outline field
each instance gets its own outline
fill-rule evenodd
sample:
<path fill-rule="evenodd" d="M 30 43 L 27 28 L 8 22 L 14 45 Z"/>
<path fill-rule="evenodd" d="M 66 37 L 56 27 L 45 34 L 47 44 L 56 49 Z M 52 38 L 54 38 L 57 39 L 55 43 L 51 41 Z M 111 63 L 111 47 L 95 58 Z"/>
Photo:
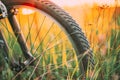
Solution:
<path fill-rule="evenodd" d="M 15 80 L 24 80 L 28 79 L 30 80 L 39 75 L 40 76 L 34 79 L 38 80 L 38 78 L 44 80 L 77 80 L 80 76 L 78 70 L 78 62 L 74 53 L 76 53 L 75 52 L 72 47 L 65 35 L 65 33 L 61 32 L 61 29 L 57 28 L 57 25 L 45 17 L 40 14 L 36 13 L 32 13 L 34 14 L 30 14 L 27 16 L 19 14 L 17 17 L 21 26 L 21 30 L 22 29 L 29 47 L 34 56 L 39 56 L 39 54 L 41 54 L 40 58 L 37 63 L 41 63 L 37 65 L 41 68 L 39 69 L 35 69 L 35 67 L 28 68 L 28 71 L 25 72 L 19 77 Z M 99 6 L 95 3 L 92 7 L 87 5 L 85 5 L 80 8 L 78 8 L 82 6 L 77 6 L 72 8 L 66 7 L 65 6 L 65 10 L 69 12 L 75 19 L 80 25 L 88 40 L 89 41 L 94 54 L 95 66 L 94 70 L 90 71 L 88 70 L 87 76 L 87 80 L 119 80 L 120 78 L 120 10 L 119 12 L 120 7 L 118 6 L 111 6 L 105 5 Z M 8 19 L 2 20 L 1 19 L 0 25 L 4 28 L 2 28 L 6 38 L 7 38 L 10 49 L 10 53 L 9 55 L 12 60 L 13 55 L 14 56 L 18 58 L 16 59 L 19 59 L 18 55 L 22 56 L 22 53 L 20 48 L 17 42 L 17 40 L 13 34 L 12 29 L 9 27 L 10 25 L 7 20 Z M 10 69 L 8 65 L 9 64 L 4 64 L 4 60 L 2 54 L 0 57 L 0 75 L 0 79 L 5 80 L 9 80 L 14 79 L 13 74 Z M 35 75 L 32 74 L 34 69 L 36 70 Z M 42 24 L 44 27 L 38 28 Z M 42 17 L 38 20 L 37 17 Z M 36 46 L 39 46 L 36 51 Z M 49 35 L 47 37 L 47 39 L 45 35 Z M 75 13 L 78 11 L 80 13 Z M 42 22 L 41 24 L 37 23 Z M 42 34 L 42 36 L 40 35 L 37 34 Z M 50 27 L 46 27 L 46 26 L 50 26 Z M 53 29 L 49 28 L 53 27 Z M 35 37 L 36 35 L 38 38 Z M 40 52 L 42 53 L 37 53 Z M 39 71 L 41 72 L 36 72 Z"/>

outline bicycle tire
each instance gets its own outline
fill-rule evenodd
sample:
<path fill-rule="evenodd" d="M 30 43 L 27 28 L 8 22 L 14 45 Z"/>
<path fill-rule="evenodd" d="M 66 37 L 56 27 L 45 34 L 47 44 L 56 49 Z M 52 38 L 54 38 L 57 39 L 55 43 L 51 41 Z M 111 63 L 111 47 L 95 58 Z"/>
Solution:
<path fill-rule="evenodd" d="M 77 24 L 75 20 L 73 20 L 71 16 L 67 15 L 69 14 L 67 13 L 62 9 L 50 1 L 46 0 L 4 0 L 6 1 L 2 0 L 7 7 L 8 7 L 16 5 L 21 5 L 33 7 L 38 9 L 42 11 L 47 14 L 53 18 L 61 25 L 62 25 L 62 29 L 63 27 L 65 31 L 67 34 L 70 34 L 69 39 L 70 37 L 70 40 L 76 51 L 77 55 L 78 56 L 82 54 L 82 55 L 86 53 L 87 53 L 82 60 L 82 64 L 78 65 L 80 66 L 84 67 L 81 69 L 83 69 L 82 73 L 86 73 L 88 65 L 88 61 L 90 61 L 91 65 L 94 66 L 94 63 L 92 57 L 92 50 L 90 48 L 89 42 L 87 40 L 79 25 Z"/>

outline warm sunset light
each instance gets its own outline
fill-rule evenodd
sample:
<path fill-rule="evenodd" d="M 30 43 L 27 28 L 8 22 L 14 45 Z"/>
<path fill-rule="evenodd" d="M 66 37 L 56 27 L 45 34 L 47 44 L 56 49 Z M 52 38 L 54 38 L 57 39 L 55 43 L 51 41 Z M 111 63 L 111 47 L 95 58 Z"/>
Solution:
<path fill-rule="evenodd" d="M 115 2 L 115 0 L 50 0 L 61 6 L 71 6 L 85 4 L 86 3 L 87 4 L 91 4 L 96 3 L 101 5 L 102 4 L 108 4 L 108 5 L 116 3 Z"/>
<path fill-rule="evenodd" d="M 0 80 L 120 80 L 120 0 L 0 0 Z"/>
<path fill-rule="evenodd" d="M 50 0 L 52 1 L 58 5 L 63 7 L 64 6 L 73 6 L 86 4 L 91 5 L 95 3 L 99 4 L 100 5 L 104 4 L 111 5 L 115 4 L 115 0 Z M 23 14 L 26 15 L 34 13 L 34 11 L 30 9 L 26 8 L 23 8 L 22 11 Z"/>
<path fill-rule="evenodd" d="M 26 15 L 34 13 L 35 12 L 31 9 L 27 8 L 23 8 L 22 10 L 22 14 Z"/>

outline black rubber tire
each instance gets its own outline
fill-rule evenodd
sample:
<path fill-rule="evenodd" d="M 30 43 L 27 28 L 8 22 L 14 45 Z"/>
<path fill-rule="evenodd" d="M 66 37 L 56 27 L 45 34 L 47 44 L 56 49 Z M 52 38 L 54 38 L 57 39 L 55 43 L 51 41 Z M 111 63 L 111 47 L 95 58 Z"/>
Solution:
<path fill-rule="evenodd" d="M 73 20 L 71 16 L 67 15 L 69 14 L 67 13 L 62 9 L 53 3 L 47 0 L 0 0 L 3 1 L 4 4 L 8 7 L 16 5 L 24 5 L 34 7 L 41 10 L 52 17 L 61 25 L 62 25 L 62 26 L 67 33 L 68 34 L 70 34 L 69 37 L 71 39 L 72 43 L 73 44 L 76 51 L 77 55 L 78 56 L 85 53 L 85 54 L 87 53 L 87 55 L 86 55 L 85 56 L 82 60 L 82 64 L 80 64 L 81 67 L 83 63 L 83 68 L 81 69 L 83 69 L 82 73 L 85 73 L 87 70 L 88 62 L 88 58 L 90 58 L 89 61 L 93 67 L 94 65 L 92 58 L 92 50 L 90 48 L 89 42 L 87 40 L 79 25 L 74 21 L 76 20 Z"/>

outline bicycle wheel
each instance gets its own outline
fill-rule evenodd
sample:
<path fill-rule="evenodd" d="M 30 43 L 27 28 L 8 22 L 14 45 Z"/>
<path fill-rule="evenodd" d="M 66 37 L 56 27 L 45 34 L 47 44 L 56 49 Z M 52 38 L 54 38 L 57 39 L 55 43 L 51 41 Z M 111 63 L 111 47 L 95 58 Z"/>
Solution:
<path fill-rule="evenodd" d="M 22 31 L 25 38 L 26 44 L 28 45 L 29 49 L 34 56 L 39 58 L 36 59 L 39 61 L 35 61 L 36 65 L 34 66 L 27 67 L 28 70 L 24 71 L 21 75 L 23 80 L 24 79 L 30 80 L 33 79 L 54 80 L 57 79 L 59 80 L 64 79 L 78 79 L 82 77 L 86 72 L 87 71 L 88 59 L 92 65 L 92 51 L 90 50 L 90 46 L 78 24 L 63 10 L 53 3 L 49 1 L 45 0 L 9 0 L 5 1 L 3 0 L 4 4 L 8 7 L 13 7 L 19 10 L 16 16 L 18 20 L 20 27 L 21 31 Z M 7 39 L 8 45 L 12 54 L 15 53 L 12 57 L 14 56 L 17 59 L 18 55 L 22 55 L 22 52 L 17 41 L 9 24 L 7 19 L 5 19 L 1 21 L 2 27 L 4 25 L 3 30 Z M 32 12 L 29 15 L 28 12 Z"/>

